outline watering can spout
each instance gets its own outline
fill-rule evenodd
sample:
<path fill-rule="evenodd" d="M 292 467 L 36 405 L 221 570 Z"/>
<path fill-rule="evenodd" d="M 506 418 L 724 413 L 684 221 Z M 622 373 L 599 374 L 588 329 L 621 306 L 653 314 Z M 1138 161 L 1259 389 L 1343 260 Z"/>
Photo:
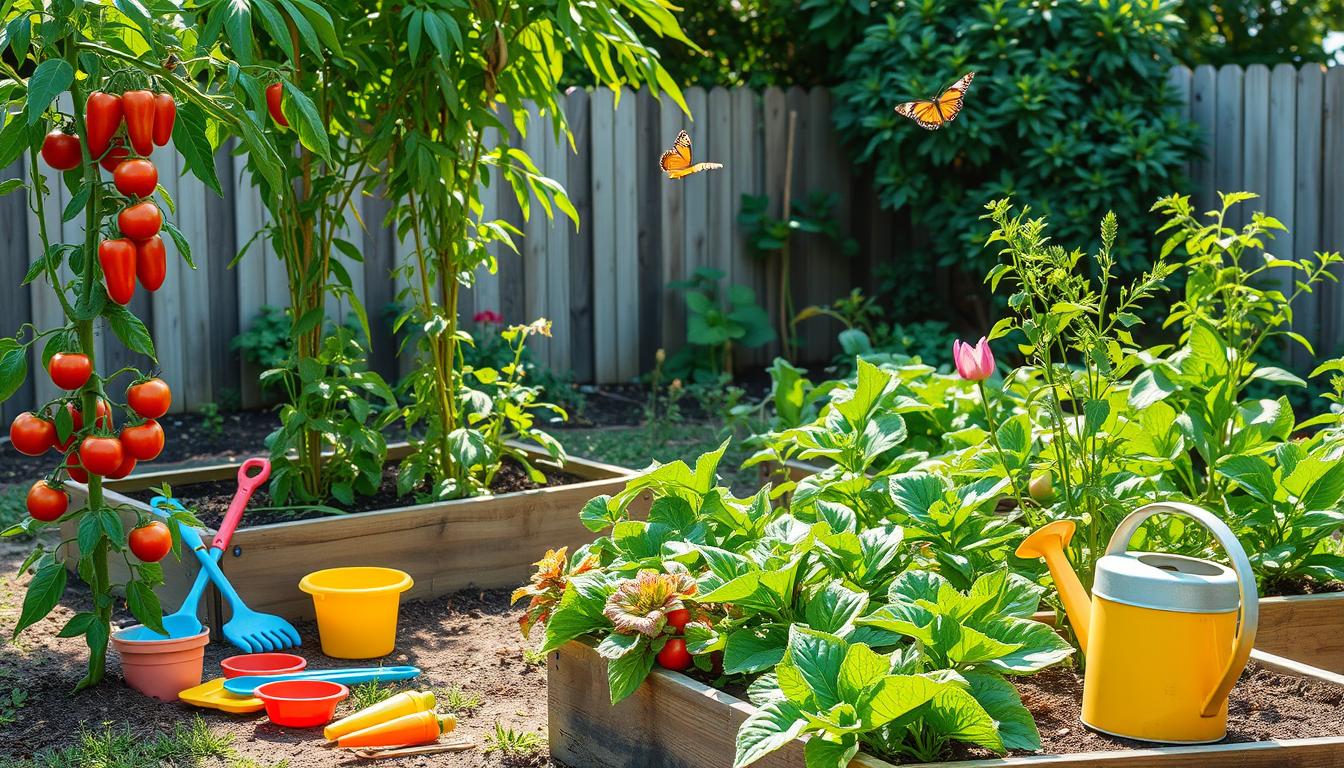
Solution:
<path fill-rule="evenodd" d="M 1075 524 L 1068 520 L 1058 520 L 1050 523 L 1033 532 L 1023 540 L 1016 550 L 1016 555 L 1021 558 L 1041 558 L 1045 560 L 1083 654 L 1088 653 L 1088 636 L 1091 614 L 1091 605 L 1089 597 L 1065 555 L 1065 549 L 1075 531 Z"/>

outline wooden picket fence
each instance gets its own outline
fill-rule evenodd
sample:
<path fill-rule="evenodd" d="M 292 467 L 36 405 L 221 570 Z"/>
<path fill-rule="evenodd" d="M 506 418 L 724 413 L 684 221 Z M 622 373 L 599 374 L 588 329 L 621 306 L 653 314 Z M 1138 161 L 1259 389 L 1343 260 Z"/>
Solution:
<path fill-rule="evenodd" d="M 540 360 L 582 382 L 627 382 L 649 369 L 658 348 L 676 349 L 686 341 L 684 296 L 666 286 L 706 266 L 723 272 L 726 284 L 749 285 L 773 318 L 780 300 L 773 266 L 753 256 L 736 221 L 742 194 L 769 195 L 772 215 L 781 215 L 789 114 L 797 115 L 791 197 L 826 191 L 837 195 L 836 219 L 860 247 L 853 258 L 822 238 L 803 236 L 795 244 L 791 277 L 796 307 L 833 301 L 854 286 L 869 286 L 876 265 L 901 263 L 921 242 L 904 217 L 879 209 L 864 171 L 853 166 L 830 122 L 831 97 L 827 89 L 690 89 L 685 93 L 694 121 L 672 103 L 642 92 L 569 91 L 564 102 L 574 142 L 556 141 L 541 116 L 529 115 L 527 134 L 505 137 L 527 151 L 543 171 L 567 188 L 582 223 L 547 219 L 536 204 L 525 222 L 511 191 L 498 185 L 482 189 L 488 214 L 506 217 L 524 230 L 520 255 L 500 252 L 498 274 L 478 274 L 461 307 L 465 321 L 481 310 L 498 310 L 510 324 L 544 316 L 554 321 L 554 337 L 534 343 Z M 1285 65 L 1172 70 L 1171 83 L 1185 96 L 1190 116 L 1204 131 L 1206 158 L 1189 168 L 1199 207 L 1212 208 L 1214 190 L 1248 189 L 1263 194 L 1263 207 L 1292 228 L 1273 248 L 1294 255 L 1344 247 L 1344 69 Z M 192 179 L 181 179 L 171 151 L 155 154 L 163 183 L 179 206 L 175 221 L 195 246 L 196 273 L 172 264 L 166 287 L 152 296 L 139 292 L 132 306 L 153 332 L 165 378 L 175 387 L 175 409 L 193 409 L 237 395 L 246 406 L 261 403 L 254 367 L 244 364 L 229 343 L 265 306 L 287 304 L 284 270 L 259 238 L 234 270 L 227 267 L 266 221 L 266 212 L 249 188 L 239 159 L 221 150 L 216 167 L 226 194 L 221 200 Z M 371 365 L 392 379 L 412 365 L 391 335 L 391 309 L 402 286 L 391 275 L 411 249 L 382 224 L 387 202 L 367 195 L 347 224 L 347 237 L 362 246 L 363 263 L 347 263 L 373 326 Z M 46 329 L 60 320 L 46 284 L 18 287 L 37 248 L 37 225 L 21 195 L 0 198 L 0 283 L 9 299 L 0 308 L 0 328 L 16 329 L 26 321 Z M 1325 353 L 1344 343 L 1344 293 L 1333 287 L 1304 300 L 1296 326 Z M 692 133 L 696 158 L 722 163 L 726 168 L 674 182 L 664 178 L 655 161 L 681 128 Z M 836 323 L 820 318 L 800 325 L 805 358 L 821 361 L 834 353 Z M 44 376 L 34 376 L 4 408 L 5 418 L 54 394 Z M 59 222 L 64 192 L 48 212 L 47 228 L 70 242 L 81 238 L 82 221 Z M 114 338 L 101 342 L 112 366 L 135 362 Z M 775 346 L 742 352 L 740 363 L 760 366 L 778 351 Z M 1 180 L 27 171 L 19 166 L 0 170 Z M 332 301 L 328 314 L 339 320 L 347 309 Z M 956 286 L 936 285 L 929 290 L 955 295 Z"/>

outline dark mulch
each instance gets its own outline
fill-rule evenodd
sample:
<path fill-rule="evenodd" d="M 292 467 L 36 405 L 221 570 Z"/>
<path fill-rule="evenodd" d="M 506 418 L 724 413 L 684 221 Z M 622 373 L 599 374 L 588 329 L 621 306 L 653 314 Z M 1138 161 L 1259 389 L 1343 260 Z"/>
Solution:
<path fill-rule="evenodd" d="M 1321 682 L 1277 673 L 1251 663 L 1230 696 L 1227 736 L 1223 743 L 1237 743 L 1344 735 L 1344 689 Z M 1080 722 L 1083 680 L 1073 668 L 1053 668 L 1029 677 L 1014 678 L 1013 682 L 1036 721 L 1045 754 L 1065 754 L 1098 751 L 1150 749 L 1154 744 L 1102 734 L 1087 728 Z M 957 746 L 950 757 L 957 759 L 992 757 L 987 751 Z"/>
<path fill-rule="evenodd" d="M 140 465 L 138 472 L 151 471 L 169 464 L 186 463 L 230 462 L 265 453 L 264 440 L 278 425 L 277 416 L 273 411 L 257 410 L 221 414 L 223 427 L 216 431 L 200 414 L 170 414 L 159 420 L 167 436 L 163 453 L 154 462 Z M 52 470 L 61 460 L 56 453 L 50 452 L 43 456 L 31 457 L 19 453 L 5 440 L 0 449 L 0 486 L 19 483 L 26 486 Z"/>
<path fill-rule="evenodd" d="M 177 486 L 172 492 L 208 526 L 215 527 L 219 525 L 237 489 L 236 479 Z M 245 525 L 252 526 L 319 518 L 333 514 L 329 509 L 294 506 L 286 508 L 273 508 L 269 487 L 264 486 L 255 492 L 247 508 Z M 409 505 L 422 502 L 414 493 L 404 496 L 397 495 L 396 475 L 399 464 L 392 461 L 384 467 L 382 483 L 376 495 L 357 497 L 354 504 L 346 506 L 335 500 L 327 501 L 327 506 L 345 513 L 358 513 Z M 582 482 L 584 478 L 562 471 L 539 466 L 547 480 L 545 484 L 535 483 L 518 463 L 506 458 L 492 484 L 493 493 L 500 494 Z M 127 494 L 145 502 L 159 493 L 154 488 Z"/>
<path fill-rule="evenodd" d="M 1344 592 L 1344 581 L 1335 580 L 1326 582 L 1322 582 L 1306 577 L 1294 577 L 1271 581 L 1264 585 L 1262 591 L 1264 596 L 1298 595 L 1336 593 Z"/>
<path fill-rule="evenodd" d="M 109 652 L 107 681 L 78 695 L 70 692 L 83 674 L 87 651 L 81 638 L 57 638 L 56 633 L 76 611 L 90 609 L 89 591 L 72 579 L 62 603 L 45 619 L 24 632 L 17 641 L 0 652 L 0 683 L 21 686 L 30 696 L 13 723 L 0 724 L 0 766 L 41 750 L 73 744 L 78 740 L 80 723 L 96 731 L 106 724 L 142 733 L 165 730 L 169 725 L 200 714 L 213 732 L 231 735 L 238 754 L 267 767 L 287 759 L 290 766 L 347 766 L 355 763 L 348 754 L 324 748 L 320 729 L 284 729 L 271 725 L 263 713 L 232 715 L 178 703 L 162 703 L 141 695 L 122 684 L 117 654 Z M 296 623 L 304 643 L 299 651 L 314 669 L 355 665 L 412 664 L 424 672 L 404 688 L 437 691 L 442 706 L 445 690 L 453 686 L 480 697 L 480 706 L 458 714 L 457 734 L 469 735 L 479 746 L 471 751 L 394 761 L 395 765 L 473 768 L 502 765 L 498 756 L 484 754 L 484 738 L 496 721 L 516 730 L 545 734 L 547 698 L 545 664 L 526 659 L 523 652 L 536 644 L 521 638 L 517 623 L 519 612 L 509 605 L 507 591 L 468 591 L 424 602 L 412 602 L 402 605 L 396 651 L 387 657 L 354 663 L 323 657 L 314 622 Z M 25 549 L 0 540 L 0 597 L 0 631 L 7 639 L 17 619 L 18 601 L 27 579 L 13 579 Z M 240 652 L 220 641 L 206 648 L 205 679 L 220 676 L 219 660 Z M 338 717 L 353 710 L 346 701 L 337 712 Z M 128 616 L 119 616 L 121 625 L 132 623 Z M 533 764 L 551 765 L 543 758 Z"/>

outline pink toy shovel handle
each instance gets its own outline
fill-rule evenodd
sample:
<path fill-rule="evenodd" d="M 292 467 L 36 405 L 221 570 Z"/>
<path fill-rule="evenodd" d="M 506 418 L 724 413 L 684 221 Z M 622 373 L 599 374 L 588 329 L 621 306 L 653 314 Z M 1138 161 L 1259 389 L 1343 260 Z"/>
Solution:
<path fill-rule="evenodd" d="M 237 477 L 238 488 L 223 519 L 220 527 L 212 543 L 212 548 L 223 550 L 230 540 L 241 518 L 243 511 L 255 490 L 268 480 L 271 470 L 270 462 L 264 458 L 250 458 L 241 465 Z M 248 474 L 252 470 L 257 470 L 255 474 Z"/>

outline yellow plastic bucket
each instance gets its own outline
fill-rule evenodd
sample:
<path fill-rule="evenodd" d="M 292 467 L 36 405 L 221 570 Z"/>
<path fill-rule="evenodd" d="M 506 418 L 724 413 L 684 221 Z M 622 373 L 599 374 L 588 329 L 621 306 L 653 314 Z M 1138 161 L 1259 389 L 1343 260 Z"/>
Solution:
<path fill-rule="evenodd" d="M 401 593 L 412 587 L 414 580 L 406 573 L 397 569 L 378 567 L 342 567 L 317 571 L 304 576 L 298 587 L 313 597 L 323 654 L 330 657 L 345 659 L 364 659 L 385 656 L 394 650 Z"/>

